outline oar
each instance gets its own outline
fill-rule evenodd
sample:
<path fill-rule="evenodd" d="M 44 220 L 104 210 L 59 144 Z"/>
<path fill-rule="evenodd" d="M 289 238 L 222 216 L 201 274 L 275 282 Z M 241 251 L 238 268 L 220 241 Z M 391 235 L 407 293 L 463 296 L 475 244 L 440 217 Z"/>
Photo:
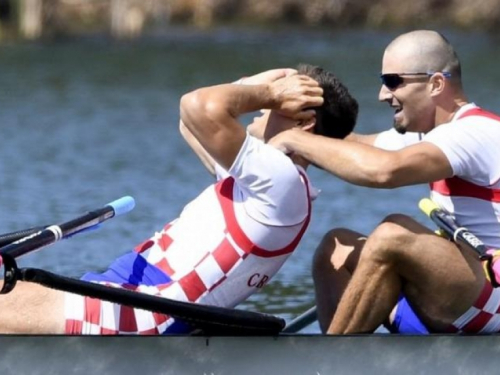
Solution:
<path fill-rule="evenodd" d="M 134 208 L 135 202 L 133 198 L 129 196 L 125 196 L 110 203 L 101 208 L 89 212 L 77 218 L 59 225 L 52 225 L 45 228 L 20 239 L 6 246 L 0 248 L 0 254 L 2 257 L 7 255 L 13 258 L 19 257 L 29 252 L 36 250 L 60 240 L 66 238 L 82 231 L 94 228 L 100 223 L 111 218 L 128 212 Z"/>
<path fill-rule="evenodd" d="M 317 320 L 317 308 L 318 307 L 314 306 L 287 324 L 281 333 L 295 333 L 300 331 L 306 327 L 313 323 Z"/>
<path fill-rule="evenodd" d="M 89 212 L 77 218 L 59 225 L 52 225 L 40 231 L 22 238 L 6 246 L 0 248 L 0 264 L 3 262 L 5 266 L 5 273 L 3 283 L 0 294 L 4 294 L 10 292 L 14 287 L 19 276 L 16 263 L 14 259 L 48 245 L 86 230 L 96 228 L 101 222 L 130 211 L 134 208 L 135 202 L 133 198 L 129 196 L 125 196 L 110 203 L 101 208 Z"/>
<path fill-rule="evenodd" d="M 18 269 L 14 262 L 10 267 L 10 273 L 15 275 L 20 280 L 38 283 L 47 287 L 72 293 L 78 294 L 129 306 L 172 316 L 190 324 L 196 329 L 201 329 L 203 334 L 224 335 L 276 335 L 285 327 L 285 321 L 280 318 L 267 314 L 188 302 L 179 301 L 120 288 L 116 288 L 91 282 L 82 281 L 58 275 L 44 270 L 32 268 L 24 268 Z"/>
<path fill-rule="evenodd" d="M 59 240 L 96 226 L 101 222 L 117 215 L 130 211 L 134 206 L 134 200 L 129 197 L 124 197 L 107 205 L 103 208 L 92 211 L 78 218 L 59 225 L 52 225 L 35 234 L 4 247 L 0 249 L 5 265 L 5 283 L 0 293 L 7 293 L 13 289 L 17 280 L 35 282 L 48 287 L 101 299 L 121 304 L 158 312 L 179 318 L 202 329 L 204 333 L 218 334 L 222 333 L 227 335 L 238 334 L 254 335 L 279 333 L 285 325 L 284 320 L 271 315 L 233 309 L 182 302 L 122 289 L 97 284 L 74 279 L 54 274 L 40 269 L 28 268 L 19 269 L 14 258 Z"/>
<path fill-rule="evenodd" d="M 6 233 L 0 235 L 0 248 L 5 246 L 22 238 L 38 232 L 39 232 L 47 227 L 48 226 L 36 226 L 38 227 L 33 227 L 13 232 Z"/>
<path fill-rule="evenodd" d="M 423 198 L 419 203 L 420 208 L 444 233 L 456 242 L 459 242 L 469 247 L 479 255 L 479 259 L 484 262 L 484 270 L 488 279 L 494 287 L 500 286 L 497 282 L 492 267 L 493 256 L 487 252 L 488 250 L 485 244 L 465 227 L 459 227 L 451 214 L 437 206 L 433 201 L 427 198 Z"/>
<path fill-rule="evenodd" d="M 459 227 L 456 223 L 452 215 L 439 207 L 432 200 L 425 198 L 419 202 L 419 206 L 422 211 L 430 217 L 433 222 L 451 238 L 456 242 L 460 242 L 472 248 L 476 252 L 477 252 L 481 260 L 486 260 L 492 257 L 487 252 L 488 248 L 473 234 L 464 227 Z"/>

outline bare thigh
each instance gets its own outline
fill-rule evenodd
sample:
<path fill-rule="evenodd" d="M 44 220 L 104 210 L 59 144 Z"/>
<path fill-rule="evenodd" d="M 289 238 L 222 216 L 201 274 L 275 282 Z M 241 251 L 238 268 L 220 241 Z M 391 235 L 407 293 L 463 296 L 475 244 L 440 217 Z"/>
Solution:
<path fill-rule="evenodd" d="M 467 310 L 477 299 L 485 282 L 482 266 L 474 252 L 470 249 L 460 249 L 456 244 L 436 235 L 430 230 L 412 219 L 399 215 L 395 221 L 402 230 L 401 241 L 399 248 L 397 241 L 391 245 L 398 250 L 395 255 L 396 259 L 397 270 L 403 281 L 403 291 L 419 316 L 432 329 L 440 330 L 446 328 Z M 407 230 L 409 235 L 404 235 Z"/>
<path fill-rule="evenodd" d="M 4 295 L 0 295 L 0 333 L 17 333 L 40 334 L 64 334 L 65 330 L 64 305 L 64 292 L 47 288 L 38 284 L 19 281 L 11 292 Z"/>

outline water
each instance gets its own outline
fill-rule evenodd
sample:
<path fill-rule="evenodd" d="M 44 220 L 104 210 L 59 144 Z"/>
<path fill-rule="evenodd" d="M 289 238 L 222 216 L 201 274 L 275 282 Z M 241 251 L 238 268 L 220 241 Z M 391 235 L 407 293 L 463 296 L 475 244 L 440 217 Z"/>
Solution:
<path fill-rule="evenodd" d="M 178 100 L 183 93 L 200 86 L 232 81 L 268 68 L 291 66 L 304 62 L 320 65 L 334 71 L 348 86 L 361 105 L 357 132 L 370 133 L 390 127 L 392 110 L 377 101 L 379 86 L 378 76 L 383 48 L 398 32 L 343 31 L 331 32 L 307 31 L 257 31 L 218 29 L 204 33 L 174 28 L 165 35 L 155 35 L 135 43 L 114 43 L 100 38 L 45 44 L 15 44 L 0 47 L 0 128 L 3 136 L 0 145 L 0 226 L 2 233 L 36 225 L 59 223 L 125 195 L 132 195 L 137 201 L 136 209 L 128 215 L 111 220 L 99 230 L 56 244 L 19 260 L 22 266 L 36 266 L 70 276 L 80 276 L 84 271 L 102 269 L 117 256 L 149 236 L 167 222 L 176 217 L 184 205 L 212 180 L 178 134 Z M 323 191 L 315 204 L 310 228 L 297 250 L 269 285 L 241 306 L 246 309 L 273 313 L 289 319 L 314 304 L 310 267 L 312 254 L 323 234 L 332 227 L 343 226 L 367 233 L 387 214 L 397 212 L 408 214 L 425 223 L 430 224 L 418 210 L 416 202 L 428 192 L 425 186 L 376 191 L 349 185 L 321 171 L 311 169 L 311 179 Z M 500 56 L 496 41 L 481 34 L 465 34 L 447 31 L 448 36 L 462 57 L 466 88 L 474 101 L 488 109 L 500 110 L 498 90 L 500 75 L 496 63 Z"/>

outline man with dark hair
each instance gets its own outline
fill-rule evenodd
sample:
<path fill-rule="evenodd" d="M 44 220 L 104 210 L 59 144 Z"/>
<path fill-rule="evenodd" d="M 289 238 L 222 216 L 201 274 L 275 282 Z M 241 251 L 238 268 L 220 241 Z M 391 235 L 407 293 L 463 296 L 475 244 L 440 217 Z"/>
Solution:
<path fill-rule="evenodd" d="M 281 133 L 270 142 L 282 150 L 300 155 L 347 182 L 368 187 L 389 188 L 425 183 L 430 183 L 432 201 L 453 214 L 459 226 L 466 227 L 490 248 L 500 249 L 500 117 L 483 109 L 468 101 L 462 86 L 460 61 L 449 41 L 440 33 L 429 30 L 417 30 L 399 36 L 388 45 L 383 55 L 379 100 L 386 102 L 394 109 L 394 129 L 374 135 L 351 134 L 344 140 L 335 140 L 293 130 Z M 476 253 L 442 237 L 405 215 L 389 215 L 368 237 L 349 229 L 337 228 L 326 234 L 316 251 L 313 267 L 319 321 L 323 331 L 331 333 L 353 333 L 370 332 L 389 319 L 391 331 L 407 333 L 448 332 L 499 332 L 500 288 L 493 288 Z"/>
<path fill-rule="evenodd" d="M 304 64 L 302 64 L 297 67 L 298 73 L 312 77 L 319 82 L 324 92 L 323 95 L 325 101 L 321 107 L 315 107 L 316 123 L 313 129 L 313 133 L 333 138 L 343 139 L 352 131 L 352 127 L 342 126 L 334 126 L 339 120 L 350 123 L 354 125 L 357 119 L 358 105 L 356 101 L 353 101 L 346 87 L 331 73 L 320 67 Z"/>
<path fill-rule="evenodd" d="M 185 207 L 180 216 L 135 249 L 119 258 L 102 274 L 90 273 L 83 276 L 85 280 L 177 300 L 226 307 L 234 307 L 264 286 L 296 248 L 309 223 L 311 212 L 311 202 L 318 193 L 310 184 L 305 171 L 309 163 L 298 155 L 287 156 L 265 142 L 283 130 L 295 127 L 311 133 L 316 126 L 321 128 L 320 134 L 345 136 L 354 128 L 357 112 L 357 103 L 333 75 L 317 68 L 304 67 L 308 75 L 300 74 L 294 69 L 276 69 L 243 79 L 236 84 L 226 84 L 201 88 L 183 96 L 180 103 L 181 133 L 206 166 L 219 179 Z M 171 317 L 95 299 L 48 289 L 35 284 L 21 283 L 11 293 L 0 297 L 0 332 L 91 334 L 144 334 L 187 333 L 193 328 Z M 259 110 L 264 112 L 245 129 L 238 120 L 238 116 Z M 321 123 L 323 117 L 332 120 L 327 124 Z"/>

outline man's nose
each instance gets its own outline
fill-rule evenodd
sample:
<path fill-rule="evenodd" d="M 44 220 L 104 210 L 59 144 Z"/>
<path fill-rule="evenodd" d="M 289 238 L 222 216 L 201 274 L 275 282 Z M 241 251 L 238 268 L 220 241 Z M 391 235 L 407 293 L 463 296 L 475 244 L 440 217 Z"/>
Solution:
<path fill-rule="evenodd" d="M 379 98 L 378 96 L 379 101 L 383 102 L 384 101 L 389 101 L 392 99 L 393 95 L 391 91 L 383 84 L 382 83 L 379 93 Z"/>

